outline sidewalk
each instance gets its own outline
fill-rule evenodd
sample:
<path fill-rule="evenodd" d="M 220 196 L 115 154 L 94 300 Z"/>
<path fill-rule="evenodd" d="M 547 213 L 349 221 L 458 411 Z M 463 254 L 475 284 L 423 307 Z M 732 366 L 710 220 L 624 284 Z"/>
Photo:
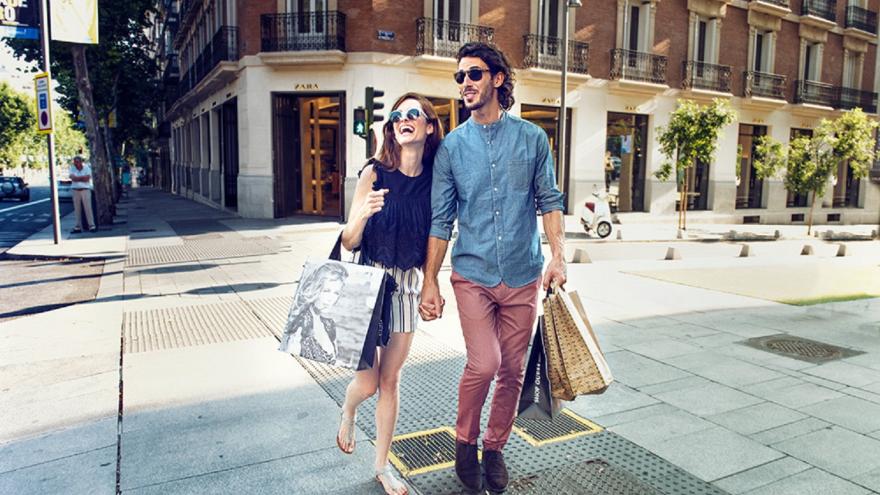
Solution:
<path fill-rule="evenodd" d="M 11 250 L 16 255 L 109 257 L 97 301 L 0 323 L 0 494 L 45 493 L 381 493 L 372 478 L 372 399 L 360 409 L 357 453 L 346 457 L 334 446 L 341 393 L 350 375 L 298 361 L 274 349 L 300 269 L 306 258 L 324 256 L 340 230 L 334 222 L 303 225 L 240 218 L 159 191 L 137 188 L 120 209 L 122 223 L 92 239 L 84 236 L 55 247 L 44 230 Z M 548 493 L 551 478 L 580 493 L 880 494 L 880 301 L 871 299 L 801 307 L 779 304 L 762 295 L 736 295 L 726 280 L 689 278 L 687 284 L 673 283 L 684 269 L 730 267 L 759 286 L 818 263 L 854 270 L 878 269 L 876 250 L 865 250 L 865 255 L 840 259 L 823 252 L 809 260 L 773 256 L 692 261 L 626 260 L 570 265 L 568 287 L 580 293 L 617 380 L 607 393 L 566 404 L 571 412 L 594 423 L 600 431 L 534 448 L 519 434 L 512 435 L 508 456 L 514 483 L 509 493 Z M 400 435 L 454 424 L 455 394 L 464 352 L 454 303 L 441 320 L 423 325 L 403 375 Z M 743 340 L 780 334 L 798 336 L 862 352 L 821 364 L 798 360 L 743 345 Z M 408 476 L 415 493 L 456 493 L 450 468 Z M 623 226 L 625 240 L 676 240 L 663 226 Z M 739 226 L 759 235 L 773 234 L 779 227 Z M 731 230 L 731 226 L 706 226 L 704 238 Z M 862 236 L 870 226 L 836 226 Z M 451 295 L 445 266 L 440 290 Z M 638 492 L 619 491 L 622 486 L 641 487 Z"/>

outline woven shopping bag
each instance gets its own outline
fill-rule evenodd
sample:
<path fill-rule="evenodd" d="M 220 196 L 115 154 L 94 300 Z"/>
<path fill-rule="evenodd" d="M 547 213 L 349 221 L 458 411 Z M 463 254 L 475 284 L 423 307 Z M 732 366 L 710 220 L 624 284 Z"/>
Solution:
<path fill-rule="evenodd" d="M 548 349 L 549 372 L 551 383 L 551 392 L 554 397 L 564 400 L 573 400 L 577 395 L 599 394 L 605 391 L 612 381 L 613 377 L 578 296 L 575 292 L 569 293 L 556 287 L 544 300 L 545 320 L 552 320 L 551 330 L 546 332 Z"/>

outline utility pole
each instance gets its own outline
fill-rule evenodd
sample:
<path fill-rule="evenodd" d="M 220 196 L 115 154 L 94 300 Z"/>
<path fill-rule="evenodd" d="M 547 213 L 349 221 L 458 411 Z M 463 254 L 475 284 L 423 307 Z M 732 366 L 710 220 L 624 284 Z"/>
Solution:
<path fill-rule="evenodd" d="M 562 61 L 561 93 L 560 106 L 558 148 L 558 163 L 559 175 L 557 178 L 557 182 L 561 190 L 564 190 L 566 173 L 568 167 L 566 150 L 567 142 L 566 126 L 567 122 L 566 102 L 567 84 L 568 58 L 569 32 L 569 16 L 571 7 L 581 7 L 581 0 L 566 0 L 562 3 L 563 13 Z"/>
<path fill-rule="evenodd" d="M 52 214 L 54 244 L 60 244 L 61 237 L 60 232 L 60 217 L 54 166 L 54 133 L 51 131 L 47 133 L 48 150 L 49 172 L 50 191 Z M 41 27 L 40 25 L 43 62 L 43 71 L 48 75 L 48 83 L 51 88 L 52 78 L 50 64 L 50 35 L 48 27 L 48 0 L 41 0 Z M 48 104 L 51 106 L 51 100 Z"/>

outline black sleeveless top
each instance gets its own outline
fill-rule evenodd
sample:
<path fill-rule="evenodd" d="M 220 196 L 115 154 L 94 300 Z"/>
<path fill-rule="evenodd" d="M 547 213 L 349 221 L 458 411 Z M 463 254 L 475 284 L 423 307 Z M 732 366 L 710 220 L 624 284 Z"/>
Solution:
<path fill-rule="evenodd" d="M 423 167 L 422 173 L 416 177 L 409 177 L 398 170 L 389 171 L 378 161 L 370 160 L 377 177 L 372 190 L 388 189 L 383 208 L 368 220 L 362 238 L 362 262 L 368 265 L 378 261 L 386 267 L 396 267 L 402 270 L 407 270 L 414 267 L 420 267 L 424 264 L 431 220 L 431 194 L 432 172 L 430 167 Z"/>

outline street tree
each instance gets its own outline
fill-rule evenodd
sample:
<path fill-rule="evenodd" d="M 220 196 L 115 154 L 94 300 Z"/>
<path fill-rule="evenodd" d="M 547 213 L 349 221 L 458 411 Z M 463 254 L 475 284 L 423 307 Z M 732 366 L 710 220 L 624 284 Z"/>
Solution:
<path fill-rule="evenodd" d="M 113 180 L 111 164 L 122 149 L 135 149 L 150 139 L 153 132 L 153 102 L 158 101 L 159 85 L 155 60 L 150 42 L 146 34 L 150 26 L 155 2 L 147 0 L 102 0 L 99 4 L 100 45 L 84 45 L 52 41 L 50 45 L 53 77 L 59 86 L 59 103 L 84 125 L 90 152 L 96 198 L 98 204 L 97 219 L 99 223 L 111 223 L 113 214 Z M 29 40 L 16 40 L 8 39 L 7 43 L 18 57 L 31 61 L 41 60 L 40 44 Z M 110 135 L 107 125 L 110 114 L 115 111 L 118 129 Z"/>
<path fill-rule="evenodd" d="M 714 99 L 710 105 L 700 105 L 690 100 L 679 100 L 677 109 L 672 113 L 668 124 L 658 129 L 660 148 L 666 159 L 654 176 L 663 181 L 667 181 L 675 174 L 678 181 L 680 194 L 679 206 L 678 229 L 686 230 L 686 214 L 688 202 L 688 187 L 691 171 L 697 162 L 710 163 L 713 159 L 720 131 L 735 120 L 736 114 L 727 100 Z"/>
<path fill-rule="evenodd" d="M 0 168 L 13 168 L 18 166 L 20 162 L 20 153 L 21 141 L 28 135 L 28 131 L 35 125 L 33 106 L 29 104 L 27 97 L 17 91 L 5 82 L 0 82 Z"/>

